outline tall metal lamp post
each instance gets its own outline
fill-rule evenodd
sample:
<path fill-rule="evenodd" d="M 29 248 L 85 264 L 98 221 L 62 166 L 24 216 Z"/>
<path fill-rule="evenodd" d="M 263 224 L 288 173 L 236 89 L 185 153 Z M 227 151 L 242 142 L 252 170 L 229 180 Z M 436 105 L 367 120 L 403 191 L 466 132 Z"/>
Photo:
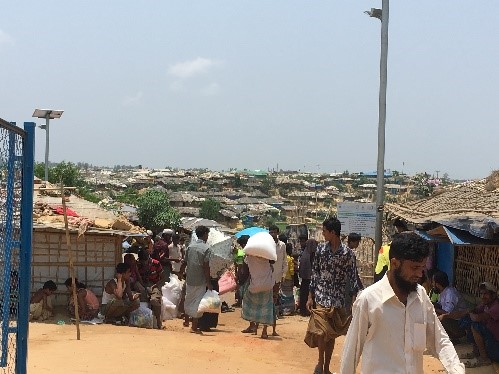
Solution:
<path fill-rule="evenodd" d="M 377 207 L 375 233 L 375 249 L 374 257 L 376 266 L 379 250 L 382 245 L 382 225 L 384 205 L 384 167 L 385 145 L 386 100 L 387 84 L 387 68 L 388 46 L 388 33 L 389 11 L 389 0 L 382 0 L 382 9 L 373 8 L 365 13 L 371 17 L 378 18 L 381 22 L 381 42 L 380 65 L 380 79 L 379 102 L 378 142 L 377 173 L 377 182 L 376 203 Z"/>
<path fill-rule="evenodd" d="M 48 174 L 49 152 L 49 125 L 50 119 L 56 119 L 61 117 L 64 111 L 62 110 L 40 109 L 35 109 L 34 113 L 33 113 L 32 117 L 39 118 L 43 118 L 47 121 L 45 125 L 40 125 L 39 127 L 46 130 L 46 137 L 45 158 L 45 182 L 48 182 Z"/>

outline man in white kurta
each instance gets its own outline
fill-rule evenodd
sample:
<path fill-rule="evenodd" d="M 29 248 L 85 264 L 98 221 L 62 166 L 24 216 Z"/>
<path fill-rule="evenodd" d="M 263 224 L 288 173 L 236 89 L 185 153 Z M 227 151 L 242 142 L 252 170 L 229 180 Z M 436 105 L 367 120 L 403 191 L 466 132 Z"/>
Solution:
<path fill-rule="evenodd" d="M 354 374 L 362 355 L 362 373 L 405 373 L 423 373 L 423 353 L 426 349 L 439 358 L 447 372 L 458 374 L 465 373 L 464 365 L 460 362 L 454 347 L 445 332 L 423 287 L 416 283 L 426 263 L 427 250 L 418 251 L 416 247 L 428 245 L 415 234 L 402 234 L 392 242 L 390 254 L 391 267 L 387 274 L 378 282 L 362 291 L 353 305 L 353 317 L 345 340 L 340 374 Z M 409 256 L 405 256 L 405 251 L 410 252 Z"/>

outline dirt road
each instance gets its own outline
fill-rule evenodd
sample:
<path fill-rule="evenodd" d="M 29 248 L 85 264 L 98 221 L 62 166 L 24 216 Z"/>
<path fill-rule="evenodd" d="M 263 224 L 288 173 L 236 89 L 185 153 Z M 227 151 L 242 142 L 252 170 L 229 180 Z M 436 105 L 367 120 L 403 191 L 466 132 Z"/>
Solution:
<path fill-rule="evenodd" d="M 153 372 L 172 373 L 275 373 L 312 374 L 317 358 L 317 352 L 304 344 L 303 339 L 308 319 L 297 316 L 283 318 L 278 321 L 278 332 L 282 336 L 263 340 L 256 336 L 244 334 L 240 332 L 248 324 L 240 318 L 240 308 L 235 311 L 221 314 L 218 328 L 213 332 L 200 335 L 189 333 L 180 320 L 166 321 L 166 330 L 162 331 L 107 325 L 81 325 L 81 341 L 76 341 L 76 328 L 66 319 L 66 325 L 58 325 L 54 323 L 30 323 L 28 366 L 29 373 L 67 374 L 72 373 L 149 373 Z M 443 368 L 437 359 L 425 356 L 425 373 L 443 372 Z M 331 367 L 332 372 L 338 372 L 343 338 L 338 338 Z M 491 367 L 466 371 L 470 373 L 493 374 L 495 369 Z"/>

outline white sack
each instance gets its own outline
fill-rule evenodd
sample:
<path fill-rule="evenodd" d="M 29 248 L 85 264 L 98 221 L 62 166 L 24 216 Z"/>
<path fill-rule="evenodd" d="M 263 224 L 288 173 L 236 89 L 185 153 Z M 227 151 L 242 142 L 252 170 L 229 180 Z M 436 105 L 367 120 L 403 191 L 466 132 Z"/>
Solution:
<path fill-rule="evenodd" d="M 277 261 L 276 244 L 273 238 L 269 233 L 265 232 L 259 232 L 250 237 L 244 249 L 246 255 L 249 255 L 264 258 L 270 260 Z"/>

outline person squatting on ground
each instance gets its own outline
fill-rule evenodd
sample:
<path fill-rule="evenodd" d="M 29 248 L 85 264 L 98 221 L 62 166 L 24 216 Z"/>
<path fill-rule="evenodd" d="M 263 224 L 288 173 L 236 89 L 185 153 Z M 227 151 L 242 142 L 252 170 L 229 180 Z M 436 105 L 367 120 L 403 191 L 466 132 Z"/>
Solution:
<path fill-rule="evenodd" d="M 499 299 L 497 296 L 497 288 L 492 284 L 488 282 L 482 282 L 479 286 L 479 292 L 481 299 L 481 303 L 475 308 L 467 313 L 460 321 L 466 330 L 468 339 L 473 345 L 473 352 L 462 357 L 473 359 L 465 362 L 465 366 L 472 368 L 480 366 L 489 365 L 494 361 L 499 362 Z"/>
<path fill-rule="evenodd" d="M 87 289 L 85 284 L 79 282 L 77 278 L 75 278 L 76 291 L 78 306 L 78 313 L 79 319 L 84 321 L 91 320 L 94 318 L 96 318 L 99 312 L 99 302 L 97 297 L 92 291 Z M 68 278 L 64 283 L 69 293 L 69 300 L 68 307 L 69 313 L 72 318 L 76 318 L 75 315 L 75 306 L 73 296 L 73 285 L 72 278 Z"/>
<path fill-rule="evenodd" d="M 435 310 L 447 334 L 453 343 L 458 343 L 460 339 L 466 335 L 466 331 L 460 325 L 459 319 L 463 312 L 467 311 L 467 305 L 462 296 L 456 288 L 450 285 L 448 276 L 445 272 L 437 271 L 433 277 L 434 284 L 440 295 L 438 303 L 435 304 Z"/>
<path fill-rule="evenodd" d="M 318 363 L 313 374 L 325 374 L 330 373 L 329 368 L 335 340 L 338 336 L 346 334 L 351 318 L 345 307 L 346 282 L 349 281 L 355 295 L 362 287 L 358 282 L 358 277 L 354 254 L 349 248 L 342 243 L 340 238 L 341 224 L 337 218 L 333 217 L 326 219 L 323 223 L 323 233 L 325 242 L 319 244 L 316 252 L 312 270 L 312 275 L 309 294 L 306 307 L 311 314 L 304 342 L 311 348 L 318 348 L 319 354 Z"/>
<path fill-rule="evenodd" d="M 359 294 L 353 305 L 353 317 L 345 340 L 341 362 L 340 374 L 354 374 L 362 356 L 362 373 L 380 374 L 385 373 L 423 373 L 423 352 L 427 349 L 432 355 L 437 355 L 448 373 L 460 374 L 465 372 L 464 366 L 460 361 L 452 344 L 441 324 L 423 287 L 418 283 L 426 266 L 429 249 L 428 243 L 415 233 L 403 233 L 396 236 L 391 244 L 390 253 L 390 269 L 381 280 L 368 287 Z"/>
<path fill-rule="evenodd" d="M 161 301 L 162 293 L 161 289 L 168 280 L 161 264 L 158 260 L 151 258 L 147 250 L 143 249 L 138 252 L 138 271 L 140 278 L 134 282 L 134 290 L 140 292 L 140 302 L 149 302 L 156 320 L 156 326 L 159 330 L 162 328 L 161 307 Z M 126 282 L 130 284 L 130 279 Z"/>
<path fill-rule="evenodd" d="M 29 321 L 36 320 L 42 321 L 47 319 L 53 316 L 53 309 L 51 304 L 50 297 L 57 289 L 56 284 L 51 280 L 44 282 L 43 287 L 34 293 L 30 300 L 30 308 Z"/>
<path fill-rule="evenodd" d="M 130 313 L 140 307 L 139 298 L 140 294 L 136 294 L 132 295 L 128 281 L 131 273 L 129 264 L 123 263 L 118 263 L 116 266 L 116 272 L 114 278 L 107 282 L 103 291 L 101 307 L 101 313 L 104 317 L 106 322 L 114 322 L 124 324 L 126 324 L 129 318 Z"/>
<path fill-rule="evenodd" d="M 186 268 L 186 291 L 184 305 L 185 314 L 192 318 L 191 332 L 200 333 L 198 329 L 198 320 L 204 314 L 198 312 L 199 305 L 207 289 L 212 290 L 209 261 L 211 254 L 210 247 L 206 243 L 209 233 L 209 228 L 201 225 L 196 227 L 195 232 L 198 239 L 193 243 L 188 246 L 185 256 Z"/>

